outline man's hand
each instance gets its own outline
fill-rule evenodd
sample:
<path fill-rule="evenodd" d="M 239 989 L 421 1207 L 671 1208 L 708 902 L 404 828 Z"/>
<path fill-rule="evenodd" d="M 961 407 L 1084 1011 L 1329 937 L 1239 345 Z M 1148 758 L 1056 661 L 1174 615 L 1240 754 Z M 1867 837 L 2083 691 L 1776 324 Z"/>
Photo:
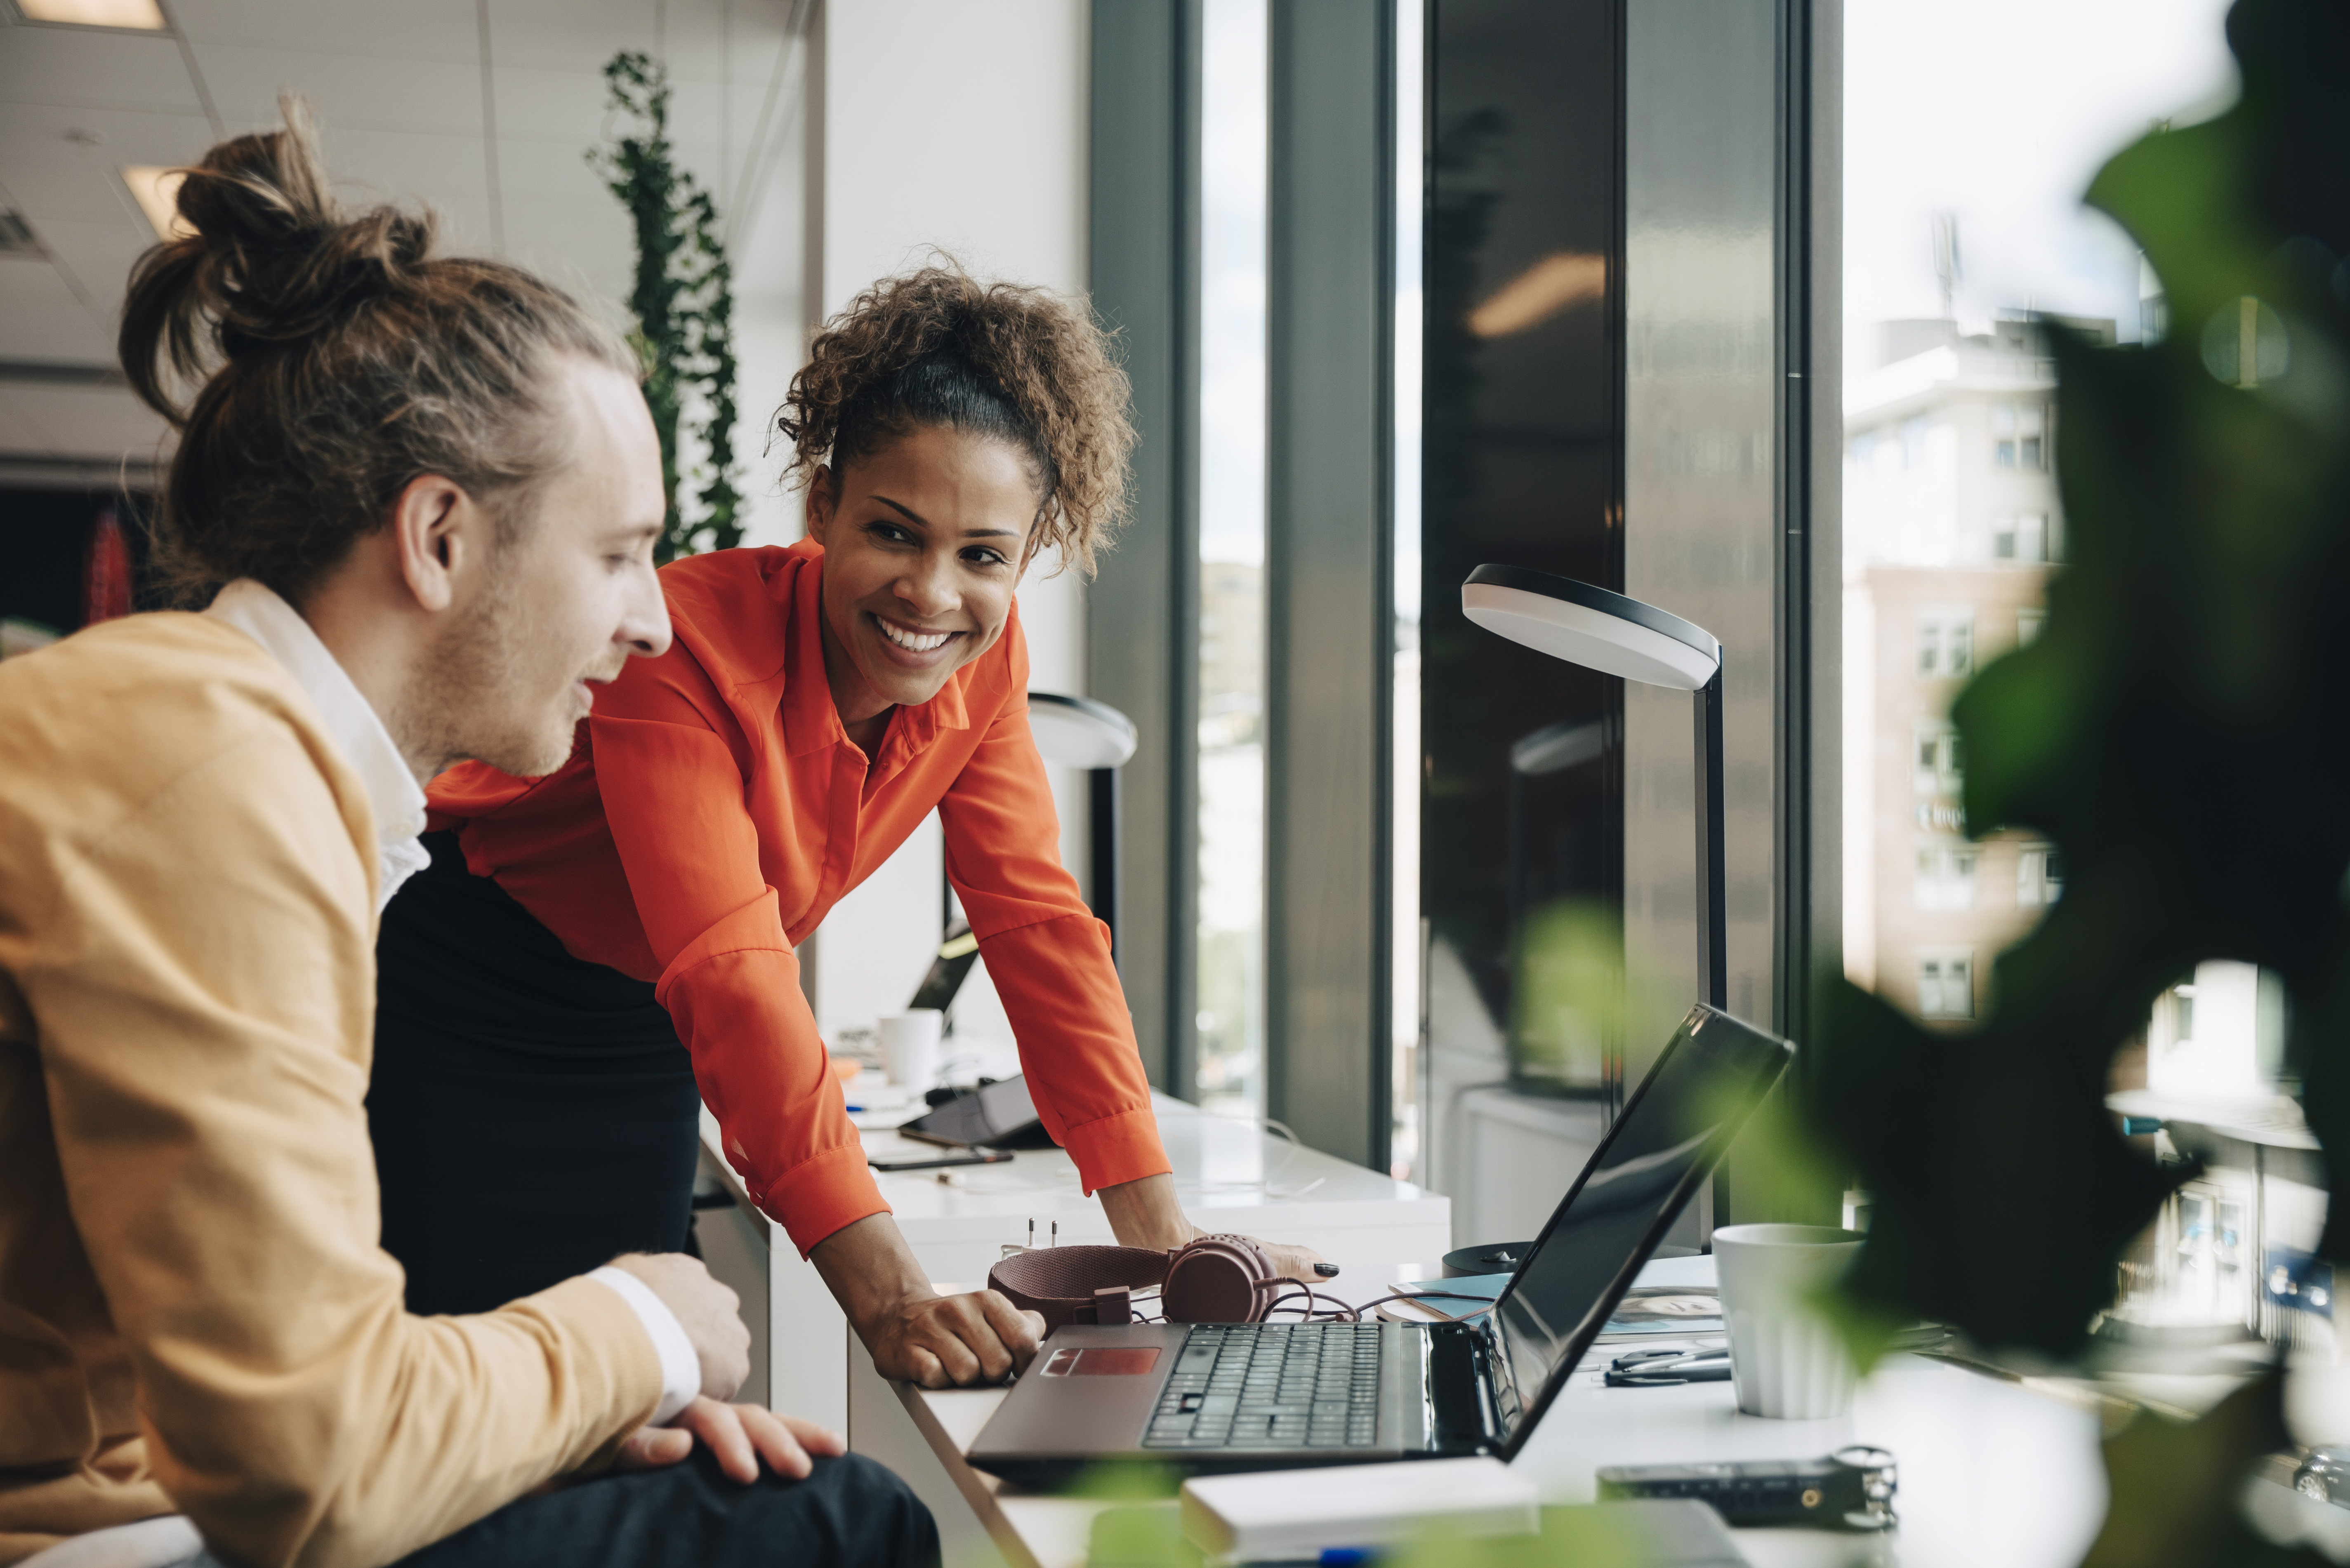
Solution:
<path fill-rule="evenodd" d="M 631 1253 L 614 1259 L 611 1265 L 639 1278 L 669 1307 L 694 1348 L 702 1371 L 702 1391 L 706 1402 L 730 1400 L 748 1376 L 750 1334 L 740 1315 L 737 1293 L 712 1278 L 701 1260 L 676 1253 L 653 1254 Z"/>
<path fill-rule="evenodd" d="M 625 1439 L 614 1461 L 616 1470 L 643 1470 L 677 1463 L 686 1458 L 698 1441 L 712 1449 L 724 1475 L 745 1485 L 758 1479 L 760 1459 L 778 1475 L 794 1480 L 805 1479 L 812 1470 L 812 1455 L 839 1456 L 847 1450 L 842 1435 L 810 1421 L 777 1414 L 754 1404 L 731 1405 L 703 1397 L 688 1407 L 669 1428 L 642 1427 Z"/>
<path fill-rule="evenodd" d="M 816 1245 L 810 1256 L 885 1377 L 911 1381 L 932 1388 L 1002 1380 L 1033 1358 L 1045 1329 L 1040 1315 L 1017 1310 L 1004 1296 L 992 1291 L 943 1298 L 932 1290 L 889 1213 L 879 1213 L 858 1220 Z"/>
<path fill-rule="evenodd" d="M 1171 1175 L 1163 1174 L 1099 1189 L 1098 1195 L 1120 1245 L 1162 1251 L 1177 1248 L 1204 1234 L 1183 1214 Z M 1326 1278 L 1315 1271 L 1323 1259 L 1308 1248 L 1258 1241 L 1279 1275 L 1307 1284 L 1321 1284 Z"/>

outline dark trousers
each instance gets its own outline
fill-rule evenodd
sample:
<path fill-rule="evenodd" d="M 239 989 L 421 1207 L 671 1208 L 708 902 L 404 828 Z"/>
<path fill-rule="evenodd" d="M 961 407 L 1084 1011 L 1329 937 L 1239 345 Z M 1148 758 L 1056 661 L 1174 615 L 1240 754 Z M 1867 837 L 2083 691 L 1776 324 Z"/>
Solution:
<path fill-rule="evenodd" d="M 764 1471 L 760 1480 L 745 1487 L 723 1476 L 706 1450 L 698 1447 L 690 1459 L 664 1469 L 608 1476 L 546 1495 L 517 1501 L 457 1533 L 402 1560 L 397 1568 L 756 1568 L 771 1564 L 804 1568 L 935 1568 L 941 1555 L 937 1531 L 929 1511 L 891 1471 L 858 1455 L 816 1459 L 812 1476 L 795 1483 Z"/>
<path fill-rule="evenodd" d="M 484 1313 L 630 1252 L 691 1250 L 690 1211 L 701 1100 L 691 1061 L 650 983 L 578 959 L 494 881 L 469 875 L 453 834 L 424 835 L 432 865 L 411 879 L 384 912 L 378 945 L 379 996 L 373 1070 L 367 1106 L 380 1182 L 384 1247 L 405 1266 L 407 1308 L 419 1314 Z"/>

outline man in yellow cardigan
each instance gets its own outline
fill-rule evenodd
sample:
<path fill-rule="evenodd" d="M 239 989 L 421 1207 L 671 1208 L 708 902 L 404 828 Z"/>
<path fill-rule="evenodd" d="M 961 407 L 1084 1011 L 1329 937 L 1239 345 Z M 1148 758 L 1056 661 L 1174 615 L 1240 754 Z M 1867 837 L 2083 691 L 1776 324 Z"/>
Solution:
<path fill-rule="evenodd" d="M 151 251 L 132 278 L 122 345 L 133 385 L 182 428 L 157 540 L 173 568 L 225 585 L 205 613 L 131 616 L 0 666 L 0 1563 L 300 1564 L 918 1563 L 936 1557 L 931 1520 L 898 1480 L 815 1426 L 728 1403 L 748 1365 L 735 1299 L 690 1258 L 634 1256 L 479 1316 L 420 1318 L 403 1311 L 401 1270 L 382 1249 L 367 1117 L 377 914 L 420 857 L 423 779 L 462 756 L 539 773 L 560 764 L 598 683 L 670 640 L 650 551 L 664 515 L 659 451 L 628 349 L 556 289 L 501 264 L 433 258 L 430 219 L 383 208 L 347 218 L 333 204 L 297 106 L 286 130 L 216 147 L 178 197 L 192 234 Z M 184 408 L 165 385 L 167 366 L 203 383 Z"/>

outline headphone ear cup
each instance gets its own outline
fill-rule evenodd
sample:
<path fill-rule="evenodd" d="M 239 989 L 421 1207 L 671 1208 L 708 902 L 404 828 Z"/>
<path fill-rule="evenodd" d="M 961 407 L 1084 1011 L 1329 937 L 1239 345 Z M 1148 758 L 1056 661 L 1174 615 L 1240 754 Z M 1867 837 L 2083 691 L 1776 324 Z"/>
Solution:
<path fill-rule="evenodd" d="M 1199 1238 L 1176 1251 L 1170 1263 L 1161 1293 L 1162 1314 L 1170 1323 L 1251 1323 L 1263 1320 L 1271 1301 L 1268 1286 L 1277 1282 L 1269 1258 L 1250 1238 L 1220 1234 Z"/>

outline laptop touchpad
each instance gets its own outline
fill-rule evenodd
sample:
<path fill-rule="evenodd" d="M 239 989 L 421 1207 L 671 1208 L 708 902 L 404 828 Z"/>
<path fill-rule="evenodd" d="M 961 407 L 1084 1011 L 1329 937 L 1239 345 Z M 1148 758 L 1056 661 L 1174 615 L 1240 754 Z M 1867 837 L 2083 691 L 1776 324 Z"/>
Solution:
<path fill-rule="evenodd" d="M 1065 1347 L 1055 1349 L 1047 1358 L 1040 1372 L 1046 1376 L 1133 1376 L 1151 1373 L 1160 1355 L 1159 1347 L 1107 1346 L 1098 1345 L 1081 1348 Z"/>

